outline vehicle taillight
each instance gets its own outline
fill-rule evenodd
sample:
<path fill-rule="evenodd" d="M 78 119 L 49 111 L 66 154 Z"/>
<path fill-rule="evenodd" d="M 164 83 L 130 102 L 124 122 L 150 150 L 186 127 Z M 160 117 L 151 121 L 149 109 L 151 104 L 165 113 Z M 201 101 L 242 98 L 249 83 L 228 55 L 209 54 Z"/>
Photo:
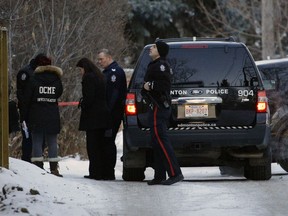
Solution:
<path fill-rule="evenodd" d="M 268 106 L 268 98 L 266 96 L 266 91 L 259 91 L 258 94 L 257 108 L 257 112 L 259 113 L 263 113 L 267 112 Z"/>
<path fill-rule="evenodd" d="M 125 109 L 126 115 L 136 115 L 136 107 L 135 94 L 133 93 L 128 93 L 126 97 L 126 105 Z"/>

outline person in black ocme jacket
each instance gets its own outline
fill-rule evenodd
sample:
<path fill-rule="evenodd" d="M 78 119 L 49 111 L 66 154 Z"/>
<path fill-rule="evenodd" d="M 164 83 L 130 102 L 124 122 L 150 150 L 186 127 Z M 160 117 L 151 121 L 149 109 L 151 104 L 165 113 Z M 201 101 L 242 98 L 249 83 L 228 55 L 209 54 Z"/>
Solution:
<path fill-rule="evenodd" d="M 26 122 L 28 129 L 31 133 L 32 137 L 32 156 L 31 160 L 34 164 L 43 169 L 43 140 L 46 141 L 48 148 L 48 157 L 51 173 L 57 176 L 62 177 L 58 170 L 58 153 L 57 136 L 60 132 L 60 116 L 58 104 L 58 98 L 63 94 L 63 88 L 61 79 L 63 72 L 61 68 L 51 65 L 51 59 L 46 56 L 43 54 L 38 57 L 36 62 L 38 66 L 35 70 L 34 74 L 27 84 L 24 95 L 23 113 L 20 117 L 20 123 Z"/>
<path fill-rule="evenodd" d="M 148 119 L 152 141 L 152 146 L 154 154 L 154 179 L 147 182 L 150 185 L 162 184 L 163 185 L 170 185 L 183 180 L 184 178 L 168 136 L 167 133 L 167 121 L 169 120 L 171 113 L 171 100 L 170 96 L 171 82 L 171 75 L 172 71 L 166 59 L 166 57 L 169 51 L 169 46 L 164 42 L 159 40 L 151 46 L 149 54 L 153 61 L 149 63 L 146 74 L 144 78 L 144 84 L 141 93 L 145 101 L 149 104 L 150 108 Z M 166 181 L 166 171 L 169 177 Z"/>

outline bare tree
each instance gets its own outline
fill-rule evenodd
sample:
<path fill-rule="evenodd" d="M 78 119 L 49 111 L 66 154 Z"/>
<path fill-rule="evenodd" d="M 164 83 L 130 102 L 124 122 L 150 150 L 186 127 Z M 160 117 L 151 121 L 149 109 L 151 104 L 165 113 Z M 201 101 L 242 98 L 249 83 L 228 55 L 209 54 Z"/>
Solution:
<path fill-rule="evenodd" d="M 273 58 L 275 54 L 275 50 L 274 27 L 274 6 L 274 2 L 270 0 L 262 0 L 262 59 L 268 59 L 272 57 Z"/>
<path fill-rule="evenodd" d="M 284 0 L 254 0 L 250 1 L 246 0 L 215 0 L 215 7 L 210 11 L 206 6 L 205 1 L 201 0 L 198 0 L 198 5 L 203 13 L 205 14 L 207 22 L 206 28 L 210 35 L 223 36 L 236 35 L 249 47 L 255 59 L 266 59 L 268 55 L 272 58 L 280 57 L 284 57 L 287 50 L 288 41 L 286 32 L 288 27 L 287 16 L 288 2 Z"/>
<path fill-rule="evenodd" d="M 79 74 L 75 69 L 75 65 L 80 58 L 84 56 L 96 61 L 97 50 L 104 47 L 111 50 L 115 58 L 120 64 L 124 64 L 124 58 L 127 54 L 129 42 L 124 35 L 124 30 L 127 18 L 128 4 L 126 0 L 122 1 L 114 0 L 109 1 L 101 0 L 80 0 L 76 1 L 60 0 L 0 0 L 0 22 L 8 28 L 9 36 L 9 70 L 14 87 L 15 85 L 15 76 L 18 70 L 39 52 L 45 53 L 51 57 L 53 64 L 61 67 L 64 72 L 63 80 L 64 92 L 61 101 L 78 101 L 81 93 L 81 78 Z M 59 137 L 60 150 L 61 156 L 77 152 L 85 154 L 84 136 L 79 136 L 78 128 L 79 110 L 75 107 L 61 107 L 61 116 L 63 125 L 61 133 Z"/>
<path fill-rule="evenodd" d="M 274 15 L 274 28 L 275 36 L 274 34 L 275 40 L 275 44 L 274 42 L 275 47 L 274 52 L 279 55 L 276 57 L 287 57 L 288 45 L 288 34 L 287 36 L 288 29 L 288 2 L 285 0 L 273 0 L 274 6 L 274 11 L 273 9 Z"/>

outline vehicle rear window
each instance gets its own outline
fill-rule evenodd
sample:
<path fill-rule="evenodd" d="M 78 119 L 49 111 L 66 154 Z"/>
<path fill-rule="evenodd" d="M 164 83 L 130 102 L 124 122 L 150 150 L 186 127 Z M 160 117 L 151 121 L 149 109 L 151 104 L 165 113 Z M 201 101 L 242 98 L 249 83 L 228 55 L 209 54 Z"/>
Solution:
<path fill-rule="evenodd" d="M 235 87 L 250 86 L 255 84 L 255 79 L 258 80 L 256 69 L 251 58 L 244 47 L 214 47 L 216 48 L 201 49 L 193 48 L 189 49 L 171 48 L 167 59 L 171 66 L 173 71 L 172 78 L 173 85 L 195 85 L 198 87 L 211 87 L 230 86 Z M 149 49 L 145 49 L 135 69 L 134 86 L 136 88 L 141 88 L 148 64 L 151 60 L 149 56 Z"/>

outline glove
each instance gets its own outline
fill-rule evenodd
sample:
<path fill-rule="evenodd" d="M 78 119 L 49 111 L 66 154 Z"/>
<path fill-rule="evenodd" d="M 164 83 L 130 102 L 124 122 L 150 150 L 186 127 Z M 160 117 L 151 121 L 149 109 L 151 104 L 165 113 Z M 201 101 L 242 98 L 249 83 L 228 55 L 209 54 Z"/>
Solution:
<path fill-rule="evenodd" d="M 29 137 L 29 133 L 28 128 L 25 121 L 23 121 L 22 124 L 22 130 L 24 131 L 26 139 L 30 138 Z"/>

